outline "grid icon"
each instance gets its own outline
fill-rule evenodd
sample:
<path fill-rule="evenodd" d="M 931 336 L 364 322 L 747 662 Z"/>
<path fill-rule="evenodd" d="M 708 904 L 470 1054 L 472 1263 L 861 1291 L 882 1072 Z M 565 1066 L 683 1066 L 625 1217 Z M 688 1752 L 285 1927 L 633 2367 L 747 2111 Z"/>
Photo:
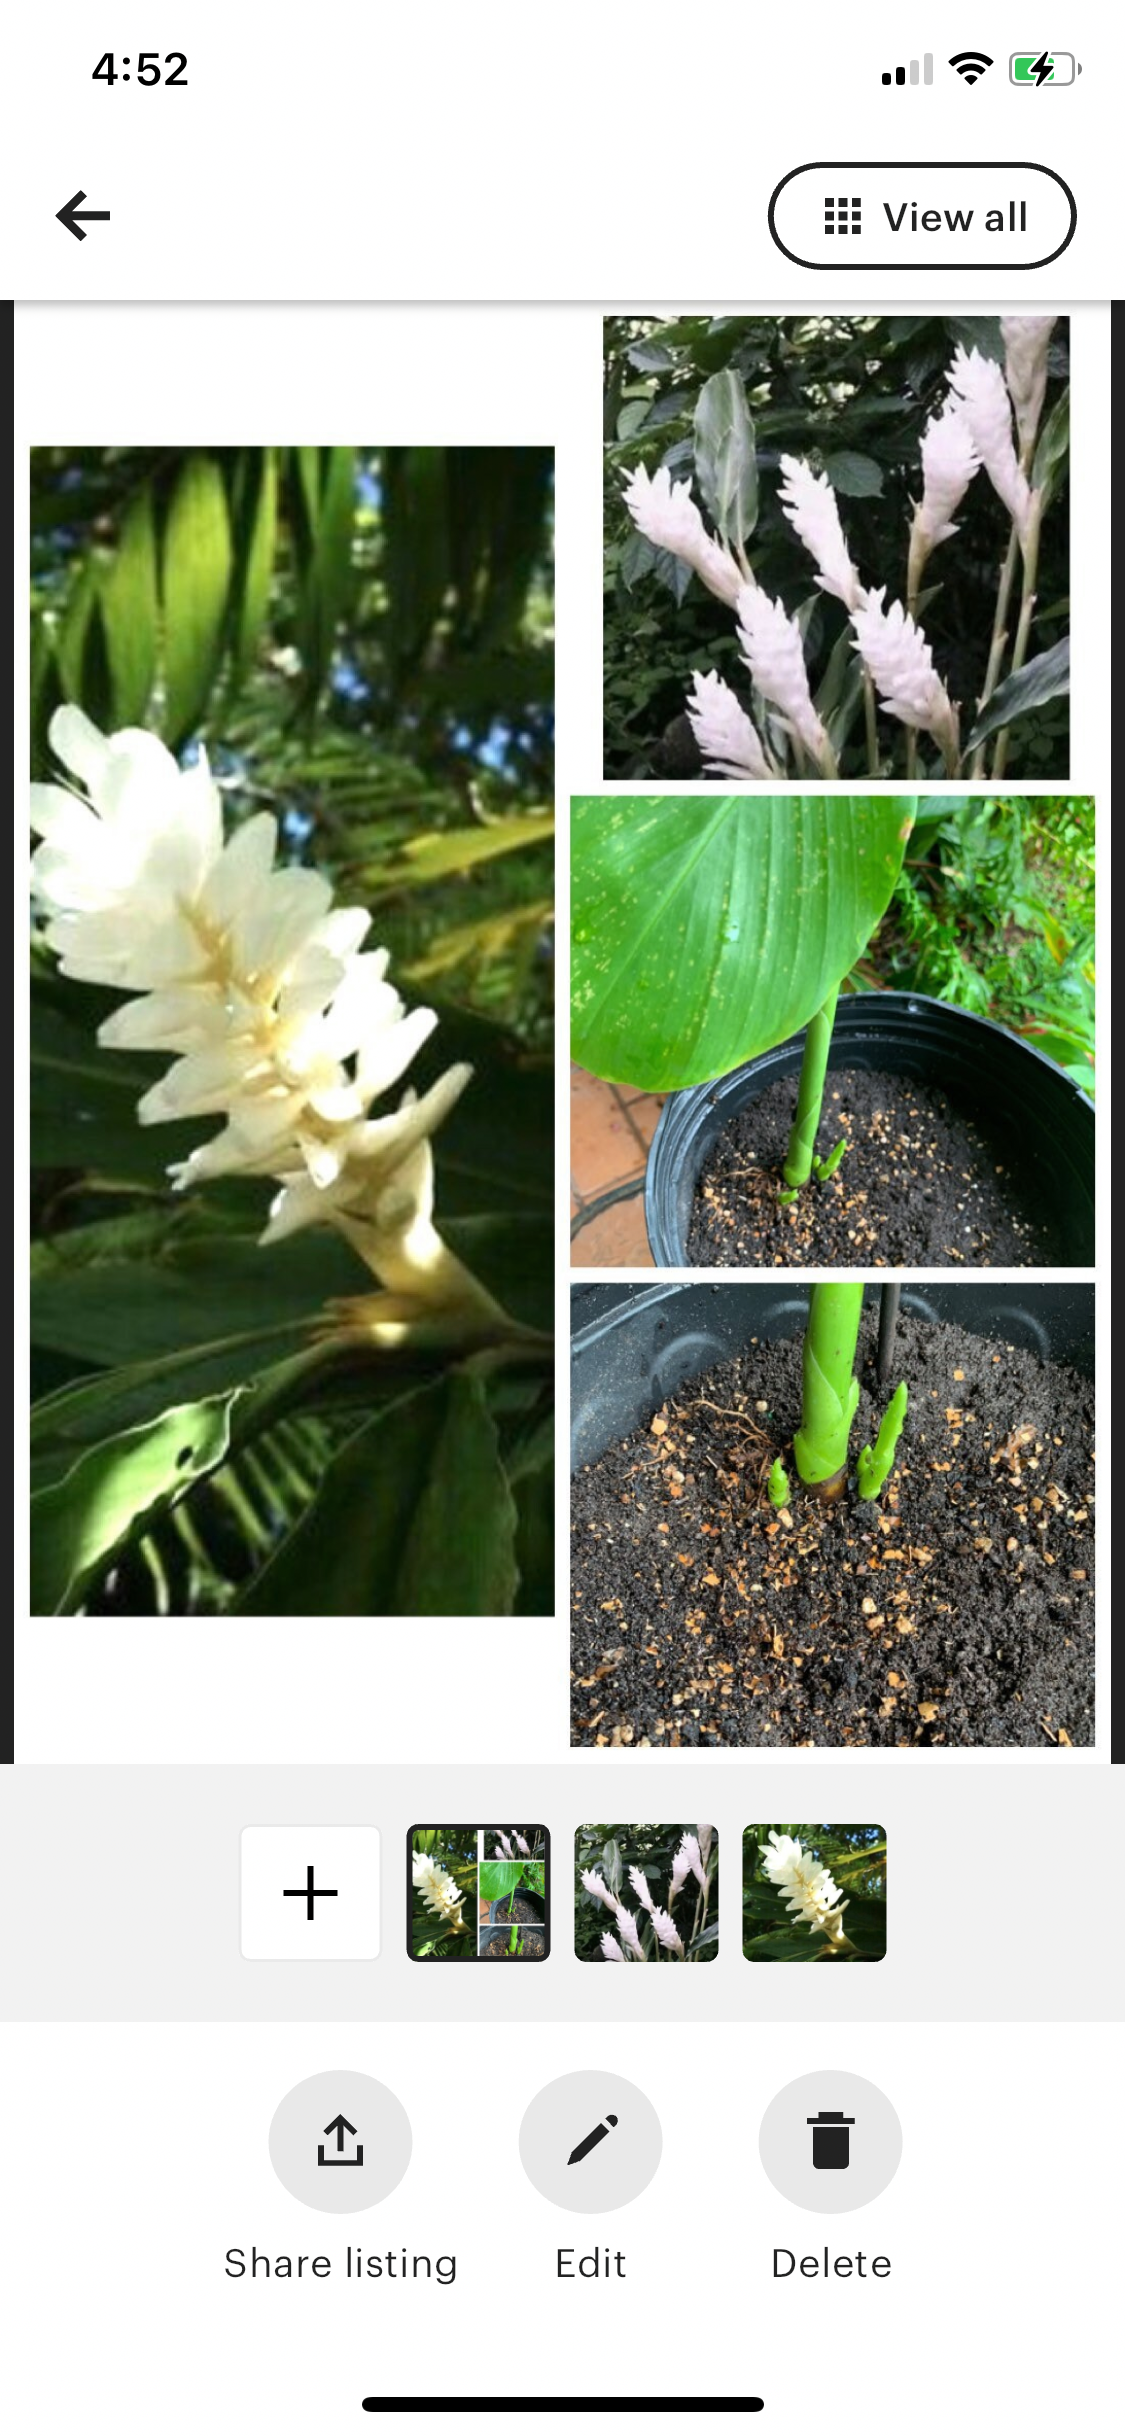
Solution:
<path fill-rule="evenodd" d="M 826 236 L 854 236 L 862 234 L 862 216 L 861 197 L 824 197 L 824 232 Z"/>

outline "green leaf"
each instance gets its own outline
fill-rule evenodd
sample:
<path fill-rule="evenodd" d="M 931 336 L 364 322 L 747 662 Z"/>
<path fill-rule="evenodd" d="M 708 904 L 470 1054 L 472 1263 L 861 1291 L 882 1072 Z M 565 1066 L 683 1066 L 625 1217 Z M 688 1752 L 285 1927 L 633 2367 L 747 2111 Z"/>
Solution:
<path fill-rule="evenodd" d="M 234 1391 L 205 1401 L 174 1407 L 146 1426 L 109 1439 L 91 1449 L 62 1479 L 33 1497 L 31 1524 L 31 1602 L 34 1615 L 75 1613 L 90 1582 L 121 1543 L 177 1501 L 191 1485 L 215 1469 L 227 1453 Z"/>
<path fill-rule="evenodd" d="M 513 851 L 550 842 L 554 834 L 554 814 L 549 812 L 516 815 L 462 829 L 426 832 L 405 841 L 400 862 L 383 866 L 369 866 L 367 876 L 374 891 L 433 882 Z"/>
<path fill-rule="evenodd" d="M 337 630 L 350 591 L 355 500 L 355 449 L 336 446 L 323 452 L 324 460 L 317 473 L 311 554 L 304 573 L 298 640 L 304 666 L 306 702 L 314 703 L 330 670 Z M 309 461 L 316 452 L 301 451 L 306 484 L 311 485 L 314 473 Z"/>
<path fill-rule="evenodd" d="M 617 419 L 617 438 L 619 442 L 627 440 L 634 436 L 645 422 L 649 409 L 649 399 L 643 398 L 626 401 L 622 406 Z"/>
<path fill-rule="evenodd" d="M 884 1957 L 886 1950 L 886 1929 L 887 1907 L 885 1902 L 851 1895 L 841 1921 L 844 1933 L 864 1959 L 876 1960 Z"/>
<path fill-rule="evenodd" d="M 823 1941 L 806 1931 L 780 1930 L 744 1940 L 744 1957 L 752 1962 L 805 1962 L 815 1960 L 822 1947 Z"/>
<path fill-rule="evenodd" d="M 241 1600 L 239 1612 L 331 1615 L 505 1614 L 511 1612 L 515 1586 L 515 1510 L 498 1459 L 495 1427 L 478 1378 L 456 1371 L 398 1398 L 350 1439 L 328 1467 L 312 1505 Z"/>
<path fill-rule="evenodd" d="M 270 447 L 246 453 L 242 471 L 242 492 L 237 511 L 241 566 L 241 588 L 234 633 L 232 678 L 237 682 L 243 680 L 253 663 L 269 602 L 277 538 L 278 482 L 277 451 Z"/>
<path fill-rule="evenodd" d="M 758 485 L 755 434 L 740 376 L 730 367 L 713 375 L 700 390 L 694 418 L 695 466 L 700 495 L 724 542 L 736 549 L 743 547 L 755 529 L 758 504 Z"/>
<path fill-rule="evenodd" d="M 523 1869 L 521 1862 L 485 1861 L 479 1865 L 479 1891 L 481 1900 L 490 1904 L 503 1900 L 515 1892 L 520 1885 Z"/>
<path fill-rule="evenodd" d="M 114 558 L 99 580 L 101 607 L 112 692 L 112 723 L 117 728 L 140 724 L 144 719 L 156 671 L 158 602 L 156 546 L 151 492 L 147 484 L 126 512 Z"/>
<path fill-rule="evenodd" d="M 616 1839 L 610 1838 L 603 1847 L 602 1859 L 605 1878 L 610 1891 L 616 1896 L 620 1895 L 623 1881 L 624 1867 L 621 1846 Z"/>
<path fill-rule="evenodd" d="M 860 498 L 880 496 L 883 488 L 883 470 L 876 460 L 864 454 L 843 449 L 825 458 L 824 469 L 833 488 L 843 496 Z"/>
<path fill-rule="evenodd" d="M 861 953 L 890 899 L 909 833 L 914 798 L 793 796 L 664 796 L 574 799 L 572 810 L 572 1053 L 578 1063 L 607 1080 L 658 1091 L 711 1080 L 800 1031 Z"/>
<path fill-rule="evenodd" d="M 516 1506 L 499 1460 L 499 1440 L 481 1379 L 464 1370 L 451 1376 L 442 1430 L 430 1460 L 428 1477 L 407 1536 L 398 1576 L 399 1613 L 505 1616 L 512 1612 L 517 1584 L 515 1561 Z"/>
<path fill-rule="evenodd" d="M 1028 663 L 1019 672 L 1004 679 L 989 698 L 971 731 L 965 746 L 966 753 L 1003 727 L 1011 724 L 1027 712 L 1058 697 L 1068 695 L 1070 690 L 1070 640 L 1068 635 Z"/>
<path fill-rule="evenodd" d="M 1033 488 L 1042 490 L 1044 512 L 1065 474 L 1069 456 L 1070 424 L 1070 395 L 1068 387 L 1056 401 L 1040 433 L 1035 452 L 1031 479 Z"/>
<path fill-rule="evenodd" d="M 187 459 L 171 502 L 164 536 L 162 585 L 166 700 L 163 730 L 168 743 L 176 749 L 196 730 L 208 702 L 221 658 L 233 559 L 229 513 L 221 469 L 214 458 L 197 454 Z"/>

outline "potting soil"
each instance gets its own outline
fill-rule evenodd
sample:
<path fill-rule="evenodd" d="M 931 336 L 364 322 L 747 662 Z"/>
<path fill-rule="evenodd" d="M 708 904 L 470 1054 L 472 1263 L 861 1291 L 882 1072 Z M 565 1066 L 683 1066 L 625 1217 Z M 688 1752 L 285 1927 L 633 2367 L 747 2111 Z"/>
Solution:
<path fill-rule="evenodd" d="M 750 1342 L 744 1353 L 684 1386 L 645 1424 L 572 1478 L 572 1741 L 583 1747 L 753 1747 L 1082 1746 L 1093 1742 L 1094 1598 L 1093 1385 L 1071 1369 L 949 1324 L 900 1319 L 892 1378 L 881 1388 L 874 1375 L 876 1314 L 865 1312 L 860 1332 L 860 1402 L 851 1438 L 848 1491 L 835 1506 L 815 1500 L 800 1485 L 791 1451 L 801 1405 L 801 1339 Z M 900 1377 L 908 1381 L 910 1404 L 894 1468 L 879 1500 L 858 1500 L 854 1470 Z M 790 1502 L 775 1512 L 764 1486 L 775 1455 L 789 1470 Z"/>
<path fill-rule="evenodd" d="M 1027 1164 L 998 1110 L 996 1134 L 951 1102 L 944 1090 L 894 1073 L 833 1068 L 827 1076 L 817 1149 L 825 1158 L 842 1138 L 848 1145 L 836 1173 L 823 1186 L 812 1180 L 784 1207 L 778 1198 L 796 1100 L 796 1078 L 777 1080 L 733 1116 L 707 1154 L 697 1185 L 688 1237 L 687 1259 L 696 1266 L 1057 1266 L 1066 1258 L 1060 1237 Z"/>

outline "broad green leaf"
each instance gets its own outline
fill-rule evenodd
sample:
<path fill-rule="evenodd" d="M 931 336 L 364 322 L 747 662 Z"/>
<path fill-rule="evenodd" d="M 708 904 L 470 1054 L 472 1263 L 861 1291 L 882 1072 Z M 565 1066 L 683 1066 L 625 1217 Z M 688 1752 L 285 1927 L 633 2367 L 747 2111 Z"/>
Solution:
<path fill-rule="evenodd" d="M 753 532 L 757 520 L 758 486 L 755 436 L 742 381 L 735 371 L 728 368 L 713 375 L 700 391 L 694 417 L 695 469 L 701 498 L 725 542 L 735 549 L 743 547 Z"/>
<path fill-rule="evenodd" d="M 516 1507 L 500 1462 L 498 1436 L 481 1378 L 462 1370 L 451 1375 L 441 1432 L 431 1457 L 427 1480 L 407 1534 L 398 1575 L 398 1612 L 422 1615 L 507 1615 L 512 1613 L 517 1585 L 515 1558 Z"/>
<path fill-rule="evenodd" d="M 112 683 L 100 597 L 98 567 L 92 558 L 86 560 L 68 598 L 57 640 L 57 661 L 65 700 L 78 704 L 95 723 L 108 728 L 112 718 Z"/>
<path fill-rule="evenodd" d="M 886 1953 L 886 1935 L 887 1907 L 885 1902 L 850 1895 L 842 1922 L 844 1932 L 863 1959 L 881 1959 Z"/>
<path fill-rule="evenodd" d="M 100 577 L 100 599 L 112 693 L 112 723 L 117 728 L 140 724 L 144 719 L 156 671 L 158 602 L 156 545 L 151 491 L 147 484 L 125 513 L 114 558 Z"/>
<path fill-rule="evenodd" d="M 480 1381 L 467 1372 L 452 1372 L 397 1399 L 351 1438 L 327 1468 L 312 1505 L 240 1602 L 240 1613 L 326 1615 L 506 1614 L 513 1610 L 515 1511 L 499 1461 L 495 1428 Z"/>
<path fill-rule="evenodd" d="M 233 1393 L 170 1409 L 154 1422 L 96 1445 L 60 1480 L 33 1496 L 31 1518 L 31 1603 L 35 1615 L 73 1613 L 80 1606 L 85 1589 L 119 1545 L 215 1468 L 227 1453 Z"/>
<path fill-rule="evenodd" d="M 668 796 L 575 798 L 572 807 L 572 935 L 571 1046 L 576 1062 L 605 1079 L 652 1091 L 712 1080 L 801 1030 L 861 953 L 892 895 L 913 817 L 913 796 Z"/>
<path fill-rule="evenodd" d="M 272 1337 L 271 1355 L 302 1341 L 330 1298 L 370 1292 L 373 1282 L 355 1254 L 332 1229 L 307 1230 L 271 1247 L 209 1227 L 205 1233 L 172 1232 L 157 1257 L 111 1255 L 93 1262 L 84 1256 L 87 1230 L 77 1230 L 75 1246 L 66 1233 L 38 1250 L 31 1302 L 32 1341 L 86 1362 L 115 1366 L 203 1345 L 228 1336 Z M 551 1231 L 549 1223 L 531 1218 L 487 1217 L 448 1221 L 443 1230 L 452 1247 L 516 1316 L 530 1325 L 551 1326 Z"/>
<path fill-rule="evenodd" d="M 311 557 L 305 570 L 299 626 L 299 644 L 304 665 L 306 701 L 314 702 L 329 672 L 338 628 L 352 581 L 352 541 L 355 507 L 355 450 L 346 446 L 326 449 L 320 472 Z M 309 479 L 308 452 L 301 452 Z"/>
<path fill-rule="evenodd" d="M 965 748 L 966 753 L 1003 727 L 1011 724 L 1027 712 L 1070 692 L 1070 640 L 1069 635 L 1029 662 L 1019 672 L 1004 679 L 990 697 L 970 732 Z"/>
<path fill-rule="evenodd" d="M 780 1930 L 776 1932 L 744 1939 L 744 1957 L 752 1962 L 803 1962 L 814 1961 L 821 1950 L 823 1941 L 806 1931 Z"/>
<path fill-rule="evenodd" d="M 247 453 L 243 468 L 244 497 L 239 502 L 241 585 L 235 629 L 232 672 L 237 681 L 244 677 L 252 666 L 269 601 L 277 538 L 278 485 L 277 450 L 268 447 Z"/>
<path fill-rule="evenodd" d="M 881 466 L 875 459 L 855 451 L 843 450 L 826 457 L 824 469 L 833 488 L 843 496 L 860 498 L 880 496 L 883 486 L 883 474 Z"/>
<path fill-rule="evenodd" d="M 509 1896 L 520 1886 L 523 1870 L 521 1862 L 493 1861 L 481 1862 L 479 1870 L 479 1891 L 481 1900 L 491 1904 L 502 1900 Z"/>
<path fill-rule="evenodd" d="M 187 458 L 168 511 L 162 553 L 162 590 L 166 700 L 163 734 L 174 748 L 182 744 L 195 730 L 206 708 L 221 658 L 230 587 L 233 555 L 228 504 L 221 470 L 215 458 L 200 454 Z"/>

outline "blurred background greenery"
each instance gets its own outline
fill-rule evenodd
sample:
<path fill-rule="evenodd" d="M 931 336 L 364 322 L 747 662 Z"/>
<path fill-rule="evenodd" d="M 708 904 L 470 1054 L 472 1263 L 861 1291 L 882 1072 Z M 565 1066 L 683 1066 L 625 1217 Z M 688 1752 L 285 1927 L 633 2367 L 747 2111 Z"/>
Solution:
<path fill-rule="evenodd" d="M 549 449 L 334 448 L 36 449 L 31 466 L 32 761 L 36 777 L 53 775 L 47 728 L 59 701 L 77 702 L 102 729 L 149 726 L 186 760 L 205 743 L 231 828 L 253 811 L 277 815 L 281 855 L 324 871 L 342 903 L 368 906 L 403 994 L 437 1006 L 442 1021 L 410 1075 L 420 1088 L 460 1056 L 476 1073 L 436 1144 L 438 1217 L 452 1244 L 519 1319 L 549 1330 L 552 1316 L 553 702 L 553 460 Z M 48 951 L 32 943 L 32 1370 L 36 1488 L 43 1498 L 37 1611 L 220 1613 L 239 1603 L 284 1613 L 550 1612 L 549 1373 L 465 1394 L 423 1362 L 291 1391 L 285 1367 L 329 1296 L 364 1290 L 365 1273 L 337 1236 L 319 1229 L 264 1252 L 256 1247 L 271 1189 L 264 1180 L 231 1178 L 177 1199 L 165 1170 L 208 1130 L 199 1123 L 142 1129 L 135 1114 L 154 1062 L 100 1050 L 95 1034 L 115 995 L 61 978 Z M 137 1431 L 190 1406 L 221 1452 L 147 1510 L 128 1473 Z M 337 1520 L 375 1472 L 395 1528 L 364 1497 L 366 1529 L 340 1531 Z M 395 1420 L 381 1415 L 410 1389 L 420 1396 L 417 1441 Z M 474 1515 L 454 1512 L 467 1461 L 482 1462 Z M 69 1569 L 49 1562 L 69 1531 L 83 1556 Z M 407 1563 L 410 1511 L 448 1524 L 418 1531 Z"/>

